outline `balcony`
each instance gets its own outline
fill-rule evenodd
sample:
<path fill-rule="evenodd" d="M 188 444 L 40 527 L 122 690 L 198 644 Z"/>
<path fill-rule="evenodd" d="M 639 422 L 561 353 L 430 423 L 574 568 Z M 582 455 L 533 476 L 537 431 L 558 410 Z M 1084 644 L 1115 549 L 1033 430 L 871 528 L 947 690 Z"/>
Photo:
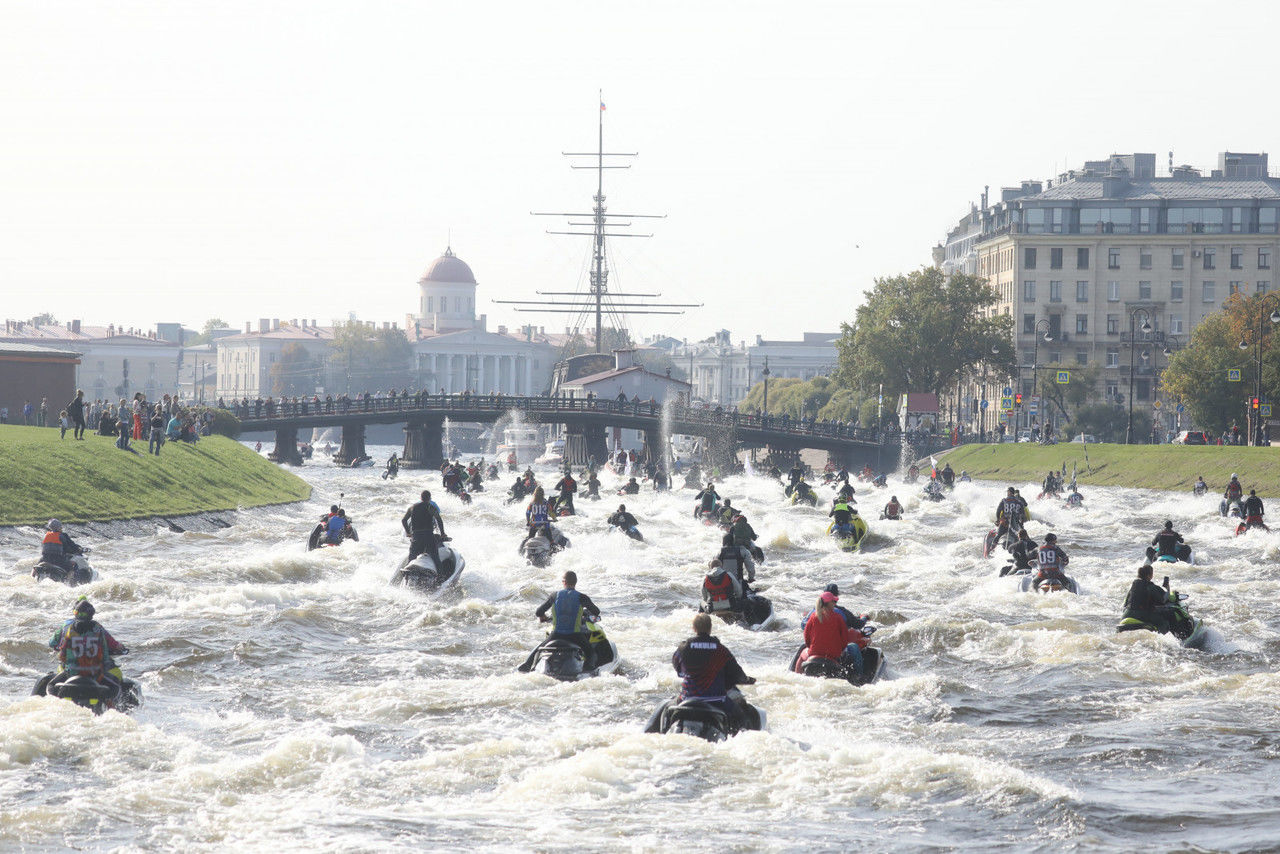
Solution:
<path fill-rule="evenodd" d="M 1121 333 L 1120 337 L 1121 343 L 1130 343 L 1131 341 L 1139 343 L 1163 343 L 1165 340 L 1165 333 L 1161 331 L 1154 331 L 1145 333 L 1138 331 L 1131 334 L 1127 329 Z"/>

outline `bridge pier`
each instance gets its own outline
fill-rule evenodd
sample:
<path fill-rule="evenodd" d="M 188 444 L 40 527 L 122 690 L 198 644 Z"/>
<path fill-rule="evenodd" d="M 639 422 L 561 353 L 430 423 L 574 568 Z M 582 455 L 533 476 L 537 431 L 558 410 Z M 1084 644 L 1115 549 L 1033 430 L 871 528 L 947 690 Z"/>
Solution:
<path fill-rule="evenodd" d="M 669 453 L 661 440 L 661 430 L 654 431 L 646 430 L 644 434 L 644 445 L 646 461 L 651 461 L 661 467 L 665 471 L 669 471 L 670 467 Z"/>
<path fill-rule="evenodd" d="M 605 426 L 586 426 L 566 425 L 564 459 L 567 464 L 576 465 L 587 465 L 593 457 L 597 466 L 603 465 L 609 457 Z"/>
<path fill-rule="evenodd" d="M 420 421 L 411 421 L 404 427 L 405 441 L 401 462 L 402 467 L 414 469 L 428 468 L 439 470 L 444 462 L 442 446 L 443 440 L 443 418 Z"/>
<path fill-rule="evenodd" d="M 275 431 L 276 436 L 274 449 L 268 453 L 267 458 L 274 462 L 299 466 L 303 464 L 303 459 L 298 449 L 298 433 L 297 428 L 280 428 Z"/>
<path fill-rule="evenodd" d="M 340 448 L 334 456 L 334 461 L 340 465 L 348 466 L 355 460 L 366 456 L 365 443 L 365 424 L 345 424 L 342 429 Z"/>
<path fill-rule="evenodd" d="M 737 463 L 737 447 L 736 432 L 731 426 L 727 426 L 722 430 L 711 433 L 706 439 L 706 445 L 705 460 L 708 464 L 725 469 Z"/>

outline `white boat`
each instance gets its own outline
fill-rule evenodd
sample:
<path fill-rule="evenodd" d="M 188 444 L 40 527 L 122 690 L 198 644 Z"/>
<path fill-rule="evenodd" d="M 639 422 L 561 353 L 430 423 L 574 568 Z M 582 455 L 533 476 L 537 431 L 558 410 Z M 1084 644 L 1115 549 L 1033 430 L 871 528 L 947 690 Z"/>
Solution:
<path fill-rule="evenodd" d="M 513 426 L 504 429 L 503 433 L 504 441 L 497 446 L 497 459 L 505 462 L 511 452 L 515 452 L 518 465 L 531 465 L 545 448 L 538 426 Z"/>
<path fill-rule="evenodd" d="M 565 442 L 564 438 L 558 438 L 546 443 L 544 453 L 535 462 L 539 464 L 558 466 L 563 463 L 564 457 Z"/>

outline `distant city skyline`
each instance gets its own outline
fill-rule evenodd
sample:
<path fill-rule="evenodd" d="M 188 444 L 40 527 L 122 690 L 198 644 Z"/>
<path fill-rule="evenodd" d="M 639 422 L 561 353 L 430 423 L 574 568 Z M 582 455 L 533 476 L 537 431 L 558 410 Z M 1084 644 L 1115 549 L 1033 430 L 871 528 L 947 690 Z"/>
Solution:
<path fill-rule="evenodd" d="M 1071 36 L 1081 58 L 1107 53 L 1107 62 L 1076 62 L 1055 73 L 1025 58 L 1065 25 L 1055 10 L 990 2 L 869 5 L 821 2 L 786 8 L 751 4 L 650 4 L 637 9 L 579 3 L 543 8 L 306 2 L 132 3 L 67 8 L 33 1 L 0 5 L 1 186 L 0 275 L 9 319 L 51 312 L 60 320 L 143 325 L 172 320 L 197 328 L 211 316 L 237 327 L 263 317 L 400 321 L 415 310 L 418 278 L 447 245 L 473 268 L 479 284 L 476 309 L 490 325 L 565 327 L 567 315 L 517 314 L 490 301 L 586 287 L 588 240 L 544 233 L 553 223 L 529 211 L 588 211 L 594 175 L 571 171 L 561 152 L 593 150 L 603 88 L 606 151 L 639 151 L 631 170 L 605 174 L 610 210 L 668 214 L 645 225 L 652 240 L 613 240 L 611 286 L 706 304 L 681 316 L 636 319 L 632 334 L 698 339 L 718 330 L 792 338 L 849 320 L 873 280 L 930 264 L 930 251 L 988 186 L 1044 178 L 1116 152 L 1145 151 L 1208 169 L 1220 150 L 1269 151 L 1280 124 L 1247 87 L 1225 87 L 1211 75 L 1183 75 L 1171 86 L 1167 50 L 1205 8 L 1187 3 L 1073 4 Z M 1238 79 L 1269 80 L 1265 27 L 1199 28 L 1196 41 L 1204 55 L 1230 55 Z M 1267 19 L 1269 6 L 1243 3 L 1219 6 L 1209 20 Z"/>

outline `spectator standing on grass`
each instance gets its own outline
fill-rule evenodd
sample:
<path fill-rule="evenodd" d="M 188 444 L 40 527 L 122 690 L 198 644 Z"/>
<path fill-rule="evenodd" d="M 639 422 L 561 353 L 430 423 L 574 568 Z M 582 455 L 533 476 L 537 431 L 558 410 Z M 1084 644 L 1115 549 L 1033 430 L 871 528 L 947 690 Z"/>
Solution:
<path fill-rule="evenodd" d="M 164 432 L 165 422 L 162 404 L 157 404 L 150 419 L 150 431 L 148 445 L 148 453 L 153 453 L 158 457 L 165 440 Z"/>
<path fill-rule="evenodd" d="M 31 426 L 34 412 L 34 408 L 30 401 L 26 400 L 24 403 L 22 410 L 23 422 L 25 426 Z"/>
<path fill-rule="evenodd" d="M 131 425 L 127 409 L 123 400 L 121 402 L 121 411 L 126 414 L 118 422 L 118 438 L 116 443 L 116 447 L 122 450 L 130 450 L 129 444 L 131 431 Z"/>
<path fill-rule="evenodd" d="M 71 421 L 68 413 L 65 409 L 60 412 L 59 419 L 59 425 L 61 429 L 60 439 L 64 439 L 67 431 L 71 426 Z"/>
<path fill-rule="evenodd" d="M 43 397 L 40 406 L 38 414 L 37 426 L 44 427 L 47 425 L 48 408 L 48 402 L 47 397 Z"/>
<path fill-rule="evenodd" d="M 66 409 L 70 416 L 75 428 L 72 438 L 83 441 L 85 428 L 85 409 L 84 394 L 83 390 L 77 390 L 76 394 L 73 400 L 67 405 Z"/>

